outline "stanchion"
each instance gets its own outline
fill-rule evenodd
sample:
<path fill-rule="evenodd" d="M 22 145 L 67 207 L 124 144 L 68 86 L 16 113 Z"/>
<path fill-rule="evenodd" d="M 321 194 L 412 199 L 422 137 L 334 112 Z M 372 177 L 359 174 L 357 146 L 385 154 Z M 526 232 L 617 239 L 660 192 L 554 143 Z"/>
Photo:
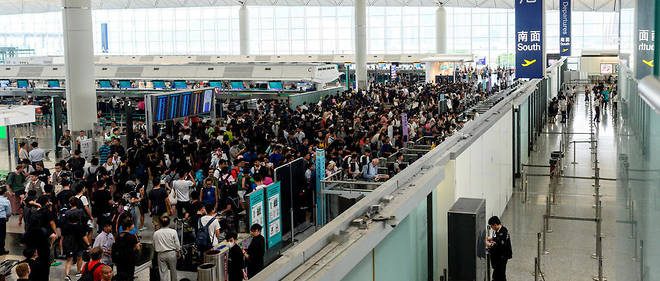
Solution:
<path fill-rule="evenodd" d="M 535 257 L 534 262 L 534 280 L 537 281 L 538 281 L 539 273 L 539 263 L 538 258 Z"/>
<path fill-rule="evenodd" d="M 571 161 L 571 164 L 578 164 L 576 156 L 576 143 L 574 140 L 573 145 L 574 143 L 573 154 L 574 157 L 572 158 L 574 159 L 572 163 Z"/>
<path fill-rule="evenodd" d="M 644 281 L 645 279 L 645 273 L 644 266 L 645 268 L 644 261 L 645 263 L 644 254 L 644 240 L 640 240 L 640 248 L 639 246 L 640 254 L 640 281 Z"/>

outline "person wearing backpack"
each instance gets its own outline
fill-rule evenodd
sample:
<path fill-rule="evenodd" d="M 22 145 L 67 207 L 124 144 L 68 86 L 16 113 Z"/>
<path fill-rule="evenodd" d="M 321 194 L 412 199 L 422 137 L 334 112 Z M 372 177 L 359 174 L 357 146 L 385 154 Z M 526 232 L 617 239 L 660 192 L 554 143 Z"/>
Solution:
<path fill-rule="evenodd" d="M 72 264 L 75 262 L 77 266 L 78 272 L 82 272 L 82 254 L 91 244 L 87 237 L 87 225 L 85 224 L 86 216 L 84 212 L 80 207 L 80 200 L 72 196 L 69 200 L 70 209 L 66 211 L 63 217 L 64 222 L 61 226 L 62 230 L 63 247 L 66 258 L 64 269 L 64 280 L 69 281 L 72 279 L 69 275 Z"/>
<path fill-rule="evenodd" d="M 206 214 L 199 219 L 198 228 L 196 234 L 196 244 L 201 254 L 212 248 L 214 245 L 218 245 L 221 240 L 218 238 L 220 235 L 220 225 L 216 217 L 216 212 L 213 205 L 208 204 L 204 206 Z"/>
<path fill-rule="evenodd" d="M 82 274 L 78 281 L 102 281 L 102 266 L 104 265 L 101 260 L 103 254 L 103 250 L 99 247 L 95 247 L 90 250 L 90 261 L 85 264 L 82 268 Z"/>
<path fill-rule="evenodd" d="M 130 217 L 124 217 L 121 222 L 123 230 L 118 236 L 112 247 L 111 252 L 112 259 L 117 268 L 117 275 L 116 277 L 118 281 L 134 281 L 135 267 L 137 263 L 137 258 L 138 254 L 141 249 L 141 245 L 136 235 L 130 233 L 134 227 L 134 223 Z"/>

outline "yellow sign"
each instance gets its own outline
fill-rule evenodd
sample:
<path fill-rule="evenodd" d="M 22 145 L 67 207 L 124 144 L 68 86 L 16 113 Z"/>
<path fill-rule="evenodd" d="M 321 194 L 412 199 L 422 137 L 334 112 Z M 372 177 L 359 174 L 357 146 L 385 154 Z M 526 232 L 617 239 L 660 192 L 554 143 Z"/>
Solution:
<path fill-rule="evenodd" d="M 524 67 L 530 66 L 531 65 L 535 63 L 536 63 L 537 60 L 535 59 L 532 60 L 528 60 L 524 59 L 524 63 L 521 65 Z"/>
<path fill-rule="evenodd" d="M 648 60 L 642 60 L 643 63 L 650 67 L 654 67 L 654 60 L 646 61 Z"/>

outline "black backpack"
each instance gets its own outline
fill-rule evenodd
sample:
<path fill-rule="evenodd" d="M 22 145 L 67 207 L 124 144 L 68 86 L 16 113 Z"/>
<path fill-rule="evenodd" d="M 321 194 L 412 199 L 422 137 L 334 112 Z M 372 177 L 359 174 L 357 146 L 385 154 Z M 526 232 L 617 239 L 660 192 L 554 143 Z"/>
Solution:
<path fill-rule="evenodd" d="M 208 249 L 212 247 L 212 242 L 210 236 L 209 225 L 217 218 L 213 217 L 203 226 L 201 224 L 201 217 L 198 223 L 198 228 L 196 234 L 196 244 L 198 248 L 204 250 Z"/>
<path fill-rule="evenodd" d="M 94 271 L 99 267 L 103 265 L 104 264 L 100 262 L 95 265 L 91 269 L 88 267 L 89 263 L 86 263 L 85 266 L 85 271 L 78 280 L 79 281 L 94 281 Z"/>

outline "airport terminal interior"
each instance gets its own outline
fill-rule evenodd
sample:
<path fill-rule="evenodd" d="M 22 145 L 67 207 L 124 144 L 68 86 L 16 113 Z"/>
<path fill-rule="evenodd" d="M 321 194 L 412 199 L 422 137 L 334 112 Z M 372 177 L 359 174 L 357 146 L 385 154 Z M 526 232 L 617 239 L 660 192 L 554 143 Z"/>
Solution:
<path fill-rule="evenodd" d="M 0 280 L 46 281 L 242 281 L 308 281 L 660 281 L 660 114 L 660 71 L 655 30 L 660 28 L 660 2 L 654 0 L 91 0 L 0 0 Z"/>

